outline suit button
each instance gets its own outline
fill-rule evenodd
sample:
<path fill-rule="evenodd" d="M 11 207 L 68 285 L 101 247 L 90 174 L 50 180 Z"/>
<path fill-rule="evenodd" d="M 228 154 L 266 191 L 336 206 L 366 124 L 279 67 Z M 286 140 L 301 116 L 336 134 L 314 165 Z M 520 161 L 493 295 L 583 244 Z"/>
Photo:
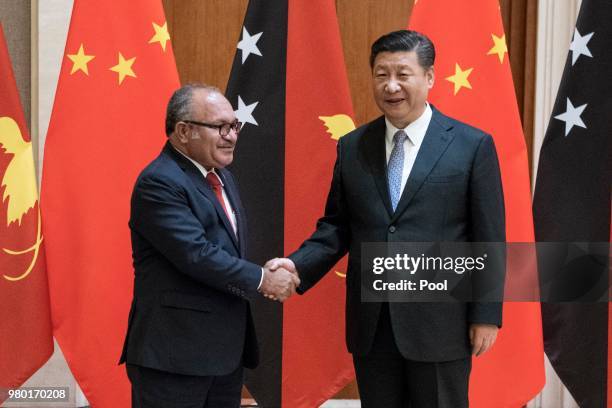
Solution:
<path fill-rule="evenodd" d="M 396 231 L 396 227 L 393 225 L 391 225 L 388 229 L 388 230 L 390 233 L 394 233 Z"/>

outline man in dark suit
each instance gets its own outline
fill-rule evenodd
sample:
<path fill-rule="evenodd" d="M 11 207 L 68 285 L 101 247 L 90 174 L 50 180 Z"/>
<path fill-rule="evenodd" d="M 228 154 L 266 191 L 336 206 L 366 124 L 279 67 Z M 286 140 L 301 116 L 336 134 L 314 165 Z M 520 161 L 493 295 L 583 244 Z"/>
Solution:
<path fill-rule="evenodd" d="M 302 282 L 298 289 L 301 294 L 315 285 L 342 256 L 349 252 L 347 277 L 346 338 L 348 349 L 353 355 L 362 407 L 462 408 L 468 406 L 468 381 L 471 368 L 471 354 L 480 355 L 489 349 L 495 340 L 501 321 L 501 304 L 480 302 L 458 303 L 405 303 L 365 302 L 361 300 L 361 260 L 362 242 L 505 242 L 504 206 L 500 173 L 493 139 L 483 132 L 444 115 L 427 102 L 428 93 L 434 83 L 434 46 L 428 38 L 414 31 L 401 30 L 384 35 L 372 45 L 371 60 L 374 98 L 384 115 L 341 138 L 337 147 L 337 158 L 324 216 L 318 221 L 316 232 L 287 258 L 274 260 L 272 267 L 281 266 L 298 272 Z"/>
<path fill-rule="evenodd" d="M 224 168 L 232 162 L 234 149 L 241 126 L 229 102 L 216 88 L 202 85 L 187 85 L 176 91 L 169 101 L 166 119 L 167 142 L 160 155 L 142 171 L 136 182 L 132 195 L 130 223 L 135 274 L 134 296 L 129 317 L 128 328 L 120 363 L 126 362 L 128 376 L 132 384 L 132 403 L 134 407 L 165 408 L 239 407 L 244 367 L 257 366 L 258 350 L 248 299 L 257 296 L 259 292 L 282 301 L 294 291 L 299 282 L 297 276 L 285 270 L 269 273 L 263 268 L 245 260 L 247 236 L 246 220 L 234 177 Z"/>

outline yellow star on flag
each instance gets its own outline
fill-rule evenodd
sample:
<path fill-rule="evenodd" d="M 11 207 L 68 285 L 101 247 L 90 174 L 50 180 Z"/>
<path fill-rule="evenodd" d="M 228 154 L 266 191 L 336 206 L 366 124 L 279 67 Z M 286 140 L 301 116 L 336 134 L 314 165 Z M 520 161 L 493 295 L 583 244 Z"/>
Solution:
<path fill-rule="evenodd" d="M 501 63 L 503 63 L 504 57 L 508 51 L 507 46 L 505 39 L 505 33 L 502 37 L 498 37 L 494 34 L 492 34 L 492 38 L 495 45 L 488 51 L 487 55 L 497 54 Z"/>
<path fill-rule="evenodd" d="M 110 68 L 110 70 L 118 73 L 119 75 L 118 79 L 120 84 L 122 83 L 126 76 L 136 77 L 136 75 L 132 69 L 132 66 L 136 58 L 135 56 L 127 61 L 119 51 L 118 56 L 118 64 Z"/>
<path fill-rule="evenodd" d="M 473 68 L 471 68 L 464 70 L 461 69 L 458 63 L 456 63 L 455 68 L 455 74 L 444 79 L 446 79 L 454 84 L 454 95 L 456 95 L 461 88 L 465 87 L 469 89 L 473 89 L 467 77 L 472 73 Z"/>
<path fill-rule="evenodd" d="M 68 54 L 67 56 L 73 63 L 73 65 L 70 73 L 71 75 L 78 71 L 83 71 L 88 76 L 88 68 L 87 63 L 96 57 L 92 55 L 86 55 L 84 49 L 83 43 L 82 42 L 76 54 Z"/>
<path fill-rule="evenodd" d="M 163 51 L 165 52 L 166 46 L 167 41 L 170 40 L 170 36 L 168 32 L 167 26 L 167 22 L 160 26 L 155 23 L 152 23 L 153 27 L 155 31 L 155 35 L 149 40 L 149 44 L 159 42 L 161 46 Z"/>

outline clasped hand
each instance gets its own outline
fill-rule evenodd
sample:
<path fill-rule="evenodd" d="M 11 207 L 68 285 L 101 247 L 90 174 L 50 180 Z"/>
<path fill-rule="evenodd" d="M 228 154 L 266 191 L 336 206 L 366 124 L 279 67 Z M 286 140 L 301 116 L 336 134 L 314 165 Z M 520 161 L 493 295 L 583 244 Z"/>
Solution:
<path fill-rule="evenodd" d="M 260 290 L 266 298 L 283 302 L 292 295 L 294 294 L 296 289 L 300 285 L 300 280 L 294 262 L 287 258 L 275 258 L 268 261 L 264 266 L 264 275 Z"/>

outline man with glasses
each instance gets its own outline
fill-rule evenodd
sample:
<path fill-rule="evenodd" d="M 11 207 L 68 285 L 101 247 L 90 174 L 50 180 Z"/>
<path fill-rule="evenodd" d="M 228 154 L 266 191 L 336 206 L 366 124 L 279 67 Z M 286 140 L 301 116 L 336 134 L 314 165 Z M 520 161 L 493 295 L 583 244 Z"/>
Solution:
<path fill-rule="evenodd" d="M 129 317 L 128 328 L 120 363 L 126 362 L 128 376 L 132 384 L 132 406 L 137 407 L 239 407 L 244 367 L 256 367 L 258 360 L 258 349 L 248 300 L 260 294 L 282 301 L 292 294 L 299 283 L 297 276 L 283 269 L 270 274 L 266 269 L 245 260 L 247 236 L 246 221 L 236 184 L 230 172 L 224 168 L 231 163 L 241 125 L 230 104 L 218 89 L 203 85 L 188 85 L 176 90 L 168 104 L 166 122 L 168 141 L 159 156 L 145 168 L 138 178 L 132 195 L 130 223 L 135 274 L 133 301 Z"/>

